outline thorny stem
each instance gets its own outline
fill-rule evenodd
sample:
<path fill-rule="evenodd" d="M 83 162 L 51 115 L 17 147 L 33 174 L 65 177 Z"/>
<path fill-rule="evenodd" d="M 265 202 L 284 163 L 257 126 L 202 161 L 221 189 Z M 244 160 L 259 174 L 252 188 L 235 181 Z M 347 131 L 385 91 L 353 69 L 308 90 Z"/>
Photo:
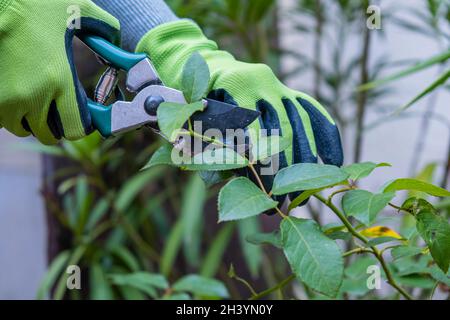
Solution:
<path fill-rule="evenodd" d="M 413 300 L 413 297 L 407 293 L 404 289 L 399 286 L 393 277 L 391 272 L 387 265 L 381 252 L 375 247 L 371 245 L 370 251 L 376 258 L 380 263 L 386 275 L 389 284 L 394 288 L 408 300 Z M 347 228 L 350 233 L 355 237 L 362 241 L 362 242 L 366 244 L 370 241 L 362 235 L 356 230 L 355 230 L 351 224 L 345 216 L 335 205 L 328 201 L 320 195 L 316 194 L 315 197 L 320 201 L 326 205 L 334 212 Z"/>
<path fill-rule="evenodd" d="M 297 277 L 293 274 L 288 277 L 273 287 L 263 291 L 251 297 L 250 300 L 257 300 L 262 298 L 276 291 L 281 289 L 287 285 L 293 280 Z"/>

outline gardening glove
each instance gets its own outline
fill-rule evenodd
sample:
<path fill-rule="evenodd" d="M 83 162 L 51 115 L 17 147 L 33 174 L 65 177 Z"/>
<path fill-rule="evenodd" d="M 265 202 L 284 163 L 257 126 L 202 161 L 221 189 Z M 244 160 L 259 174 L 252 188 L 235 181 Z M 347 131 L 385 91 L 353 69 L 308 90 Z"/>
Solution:
<path fill-rule="evenodd" d="M 98 35 L 118 45 L 119 35 L 119 23 L 115 18 L 88 0 L 0 0 L 0 127 L 4 127 L 13 134 L 23 137 L 33 134 L 44 144 L 53 144 L 63 137 L 72 140 L 81 138 L 92 131 L 91 120 L 87 107 L 87 97 L 78 79 L 73 60 L 72 41 L 74 36 L 86 33 Z"/>
<path fill-rule="evenodd" d="M 269 67 L 263 64 L 252 64 L 240 62 L 227 52 L 218 50 L 216 43 L 206 38 L 199 27 L 193 22 L 186 20 L 179 20 L 158 26 L 148 32 L 138 44 L 136 51 L 147 53 L 154 64 L 163 82 L 170 87 L 181 89 L 181 76 L 184 65 L 193 52 L 199 52 L 208 64 L 211 74 L 211 80 L 209 86 L 210 93 L 208 97 L 247 108 L 260 111 L 261 115 L 259 120 L 252 123 L 248 128 L 257 130 L 262 129 L 279 129 L 279 134 L 291 142 L 288 148 L 280 154 L 280 168 L 295 163 L 315 163 L 319 154 L 324 163 L 340 166 L 343 162 L 343 155 L 338 127 L 321 104 L 306 94 L 288 88 L 279 81 Z M 273 176 L 262 176 L 266 188 L 270 191 L 273 181 Z"/>

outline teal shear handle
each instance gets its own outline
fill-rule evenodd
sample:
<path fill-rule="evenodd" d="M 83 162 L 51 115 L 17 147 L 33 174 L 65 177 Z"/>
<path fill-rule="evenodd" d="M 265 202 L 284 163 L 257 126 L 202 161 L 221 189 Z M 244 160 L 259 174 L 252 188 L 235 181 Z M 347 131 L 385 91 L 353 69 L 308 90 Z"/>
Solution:
<path fill-rule="evenodd" d="M 143 60 L 147 58 L 146 54 L 137 54 L 128 52 L 116 46 L 105 39 L 97 36 L 89 35 L 81 36 L 80 39 L 82 41 L 92 50 L 99 56 L 108 62 L 112 67 L 126 71 L 128 71 L 136 65 Z"/>
<path fill-rule="evenodd" d="M 134 67 L 147 58 L 146 54 L 137 54 L 128 52 L 116 46 L 105 39 L 98 36 L 90 35 L 80 36 L 80 40 L 86 44 L 91 50 L 108 63 L 111 67 L 128 72 Z M 87 104 L 90 115 L 91 115 L 94 128 L 100 132 L 105 137 L 109 137 L 111 134 L 111 126 L 112 106 L 106 106 L 89 99 Z"/>

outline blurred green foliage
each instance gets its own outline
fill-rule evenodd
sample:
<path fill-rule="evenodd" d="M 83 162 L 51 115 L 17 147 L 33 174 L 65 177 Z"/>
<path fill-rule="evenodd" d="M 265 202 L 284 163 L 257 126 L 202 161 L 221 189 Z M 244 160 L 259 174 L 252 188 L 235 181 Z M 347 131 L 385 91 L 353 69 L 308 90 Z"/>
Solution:
<path fill-rule="evenodd" d="M 78 142 L 63 142 L 60 147 L 33 147 L 65 164 L 46 177 L 47 185 L 55 185 L 56 189 L 44 188 L 43 193 L 49 213 L 58 223 L 58 227 L 69 237 L 60 244 L 61 253 L 54 257 L 38 293 L 38 298 L 103 299 L 136 299 L 155 298 L 168 299 L 248 297 L 247 278 L 258 291 L 274 287 L 290 273 L 283 253 L 271 247 L 254 245 L 248 242 L 249 236 L 272 230 L 280 218 L 261 217 L 217 225 L 216 196 L 221 184 L 207 188 L 197 174 L 188 173 L 169 167 L 156 167 L 146 171 L 139 171 L 162 143 L 153 136 L 142 130 L 115 139 L 103 141 L 98 135 L 94 134 Z M 282 11 L 276 0 L 167 0 L 169 4 L 179 16 L 193 18 L 222 49 L 228 50 L 243 61 L 268 63 L 279 76 L 285 79 L 303 72 L 313 72 L 315 80 L 310 88 L 318 99 L 328 106 L 342 128 L 353 125 L 359 108 L 373 106 L 383 107 L 381 100 L 391 89 L 378 87 L 366 93 L 364 101 L 355 88 L 368 82 L 377 80 L 391 64 L 385 57 L 370 64 L 364 64 L 364 50 L 349 57 L 346 46 L 356 36 L 361 36 L 361 24 L 365 22 L 365 1 L 340 0 L 336 1 L 298 0 L 296 10 Z M 406 262 L 393 265 L 393 269 L 399 274 L 398 282 L 409 288 L 420 287 L 419 297 L 425 297 L 434 291 L 436 274 L 432 278 L 428 269 L 429 254 L 423 257 L 417 254 L 401 258 Z M 377 298 L 376 293 L 368 292 L 364 286 L 366 265 L 373 263 L 372 258 L 355 256 L 346 272 L 339 298 Z M 314 56 L 309 57 L 301 51 L 281 48 L 279 38 L 279 22 L 288 18 L 299 35 L 311 35 L 316 43 Z M 427 26 L 417 32 L 437 35 L 442 13 L 448 21 L 450 10 L 436 9 L 438 1 L 428 0 Z M 66 265 L 80 265 L 84 276 L 82 290 L 66 291 Z M 419 245 L 417 234 L 412 231 L 414 221 L 406 215 L 402 223 L 401 235 L 409 233 L 410 244 Z M 295 285 L 302 298 L 326 298 L 314 292 L 304 283 L 296 280 Z M 299 66 L 288 72 L 281 72 L 280 56 L 294 58 Z M 269 293 L 271 298 L 293 297 L 291 287 Z M 435 207 L 449 215 L 450 203 L 444 201 Z M 345 232 L 335 226 L 328 229 L 330 233 L 339 238 Z M 329 14 L 325 8 L 330 5 L 337 6 L 337 14 Z M 433 183 L 427 172 L 417 178 Z M 331 64 L 324 61 L 324 50 L 331 59 Z M 408 263 L 418 268 L 408 270 Z M 368 75 L 360 77 L 364 70 Z M 228 272 L 232 262 L 234 268 Z"/>

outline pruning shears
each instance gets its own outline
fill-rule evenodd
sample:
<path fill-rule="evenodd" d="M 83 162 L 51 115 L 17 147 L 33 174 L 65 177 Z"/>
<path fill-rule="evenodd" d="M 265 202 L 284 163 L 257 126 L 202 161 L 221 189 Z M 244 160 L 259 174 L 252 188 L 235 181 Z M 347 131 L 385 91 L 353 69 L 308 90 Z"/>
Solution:
<path fill-rule="evenodd" d="M 138 54 L 125 51 L 100 37 L 88 35 L 80 38 L 108 67 L 97 86 L 94 100 L 88 99 L 88 108 L 92 118 L 94 126 L 104 137 L 114 136 L 120 133 L 126 132 L 146 126 L 151 127 L 154 131 L 159 132 L 157 124 L 157 110 L 162 102 L 167 102 L 187 104 L 182 92 L 164 85 L 151 61 L 146 54 Z M 204 99 L 205 110 L 196 113 L 191 117 L 191 121 L 202 121 L 202 129 L 205 131 L 209 129 L 219 129 L 225 137 L 226 129 L 244 129 L 259 116 L 260 112 L 209 99 Z M 104 105 L 117 87 L 119 70 L 126 72 L 126 89 L 130 92 L 136 94 L 132 101 L 117 101 L 109 105 Z"/>

